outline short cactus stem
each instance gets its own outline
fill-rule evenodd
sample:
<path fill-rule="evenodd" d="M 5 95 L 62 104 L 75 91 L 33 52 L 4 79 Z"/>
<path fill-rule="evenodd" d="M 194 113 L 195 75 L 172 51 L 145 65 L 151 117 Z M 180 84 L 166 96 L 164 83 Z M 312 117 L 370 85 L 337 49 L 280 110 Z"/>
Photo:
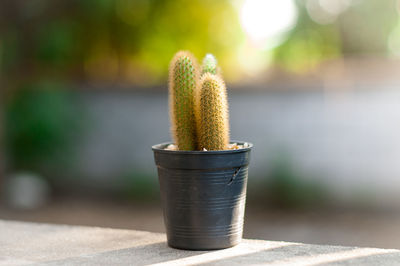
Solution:
<path fill-rule="evenodd" d="M 210 73 L 215 75 L 218 74 L 219 71 L 218 70 L 217 61 L 215 57 L 211 54 L 206 54 L 206 55 L 203 60 L 202 65 L 202 75 L 206 73 Z"/>
<path fill-rule="evenodd" d="M 224 150 L 228 148 L 229 140 L 229 122 L 228 105 L 225 84 L 220 76 L 209 73 L 205 73 L 201 78 L 199 84 L 198 95 L 196 98 L 196 116 L 198 140 L 198 148 L 201 150 Z"/>
<path fill-rule="evenodd" d="M 190 52 L 180 51 L 175 55 L 170 64 L 169 85 L 169 93 L 171 128 L 173 139 L 179 150 L 195 150 L 197 146 L 196 125 L 194 110 L 195 98 L 195 91 L 197 87 L 198 71 L 197 62 Z"/>

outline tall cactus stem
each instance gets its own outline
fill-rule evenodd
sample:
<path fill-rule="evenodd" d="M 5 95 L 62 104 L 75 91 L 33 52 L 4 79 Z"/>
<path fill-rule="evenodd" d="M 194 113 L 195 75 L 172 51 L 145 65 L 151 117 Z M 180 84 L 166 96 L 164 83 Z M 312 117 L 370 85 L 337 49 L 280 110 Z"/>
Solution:
<path fill-rule="evenodd" d="M 196 60 L 190 52 L 184 51 L 179 51 L 173 58 L 170 64 L 169 73 L 169 99 L 170 109 L 171 131 L 173 139 L 179 150 L 195 150 L 197 146 L 196 123 L 194 111 L 195 98 L 195 92 L 197 88 L 198 68 Z"/>

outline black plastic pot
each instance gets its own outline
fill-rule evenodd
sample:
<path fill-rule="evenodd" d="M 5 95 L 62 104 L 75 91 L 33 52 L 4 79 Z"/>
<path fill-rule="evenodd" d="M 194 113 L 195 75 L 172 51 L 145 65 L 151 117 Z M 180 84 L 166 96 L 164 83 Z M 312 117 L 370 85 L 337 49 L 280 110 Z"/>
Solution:
<path fill-rule="evenodd" d="M 252 144 L 249 143 L 249 147 L 237 150 L 211 151 L 173 151 L 163 149 L 171 143 L 163 143 L 152 147 L 158 171 L 162 204 L 163 205 L 164 221 L 167 233 L 168 245 L 175 248 L 194 250 L 207 250 L 227 248 L 239 244 L 242 238 L 249 161 Z M 235 142 L 242 145 L 244 142 Z"/>

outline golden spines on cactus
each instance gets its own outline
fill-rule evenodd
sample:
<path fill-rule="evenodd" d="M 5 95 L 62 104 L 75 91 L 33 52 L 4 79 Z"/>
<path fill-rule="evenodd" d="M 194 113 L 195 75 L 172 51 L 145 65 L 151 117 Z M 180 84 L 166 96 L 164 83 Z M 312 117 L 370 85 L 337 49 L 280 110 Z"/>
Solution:
<path fill-rule="evenodd" d="M 198 68 L 196 60 L 190 52 L 185 51 L 177 52 L 170 63 L 169 76 L 169 96 L 171 128 L 173 139 L 179 150 L 195 150 L 197 146 L 196 125 L 194 110 L 195 98 L 195 92 L 197 88 Z"/>
<path fill-rule="evenodd" d="M 224 150 L 228 148 L 229 140 L 229 118 L 227 97 L 225 84 L 220 76 L 209 73 L 205 73 L 201 78 L 200 82 L 199 82 L 196 100 L 196 116 L 198 140 L 198 148 L 202 150 Z"/>

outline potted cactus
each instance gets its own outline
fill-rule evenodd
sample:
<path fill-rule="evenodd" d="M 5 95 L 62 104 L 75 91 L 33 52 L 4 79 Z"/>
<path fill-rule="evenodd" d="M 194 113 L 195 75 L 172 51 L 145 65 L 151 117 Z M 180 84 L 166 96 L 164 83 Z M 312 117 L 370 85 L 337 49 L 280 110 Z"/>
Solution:
<path fill-rule="evenodd" d="M 167 235 L 168 245 L 175 248 L 195 250 L 207 250 L 227 248 L 238 244 L 242 238 L 246 192 L 249 160 L 252 144 L 244 142 L 229 142 L 229 131 L 228 105 L 225 85 L 215 58 L 209 53 L 204 59 L 200 70 L 193 55 L 185 51 L 180 51 L 175 55 L 170 64 L 169 83 L 169 96 L 171 127 L 173 142 L 159 144 L 152 147 L 158 171 L 162 204 Z"/>

